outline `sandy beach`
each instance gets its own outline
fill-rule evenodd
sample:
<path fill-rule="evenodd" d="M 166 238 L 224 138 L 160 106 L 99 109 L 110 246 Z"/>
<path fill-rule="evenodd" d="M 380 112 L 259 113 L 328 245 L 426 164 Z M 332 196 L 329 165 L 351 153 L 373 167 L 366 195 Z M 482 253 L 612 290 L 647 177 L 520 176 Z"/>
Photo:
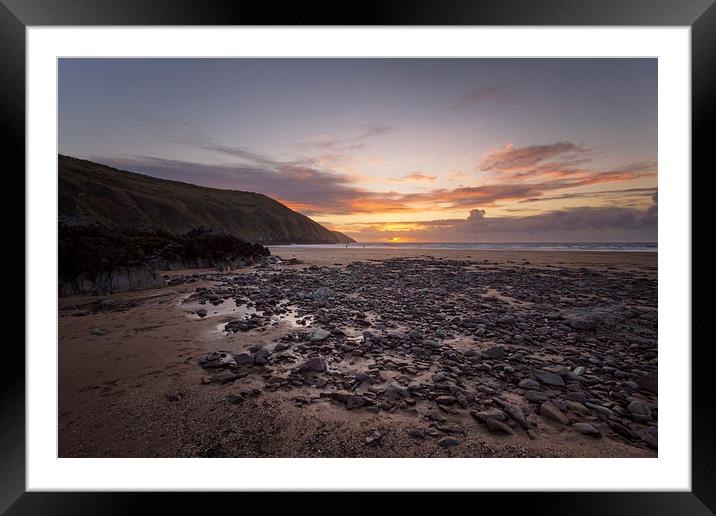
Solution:
<path fill-rule="evenodd" d="M 224 272 L 201 270 L 166 272 L 167 287 L 104 296 L 73 296 L 59 299 L 59 457 L 655 457 L 657 453 L 657 253 L 620 252 L 492 251 L 277 247 L 270 250 L 283 261 Z"/>

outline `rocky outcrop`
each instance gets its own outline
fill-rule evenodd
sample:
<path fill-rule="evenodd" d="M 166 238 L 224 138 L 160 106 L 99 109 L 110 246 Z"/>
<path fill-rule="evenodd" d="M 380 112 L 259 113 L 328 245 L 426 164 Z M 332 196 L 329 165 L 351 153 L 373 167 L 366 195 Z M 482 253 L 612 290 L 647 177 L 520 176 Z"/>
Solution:
<path fill-rule="evenodd" d="M 59 282 L 58 293 L 60 297 L 82 294 L 97 295 L 104 295 L 119 292 L 152 288 L 158 288 L 164 286 L 164 281 L 161 275 L 147 266 L 138 267 L 122 267 L 109 271 L 99 273 L 93 276 L 82 274 L 73 279 L 64 278 Z"/>
<path fill-rule="evenodd" d="M 203 268 L 232 269 L 272 259 L 269 250 L 263 246 L 242 241 L 230 235 L 218 233 L 202 228 L 197 228 L 183 235 L 176 235 L 160 230 L 142 232 L 113 230 L 94 225 L 82 226 L 68 226 L 60 223 L 58 234 L 59 281 L 58 290 L 60 296 L 81 294 L 102 295 L 110 293 L 160 287 L 164 285 L 164 280 L 156 271 Z"/>

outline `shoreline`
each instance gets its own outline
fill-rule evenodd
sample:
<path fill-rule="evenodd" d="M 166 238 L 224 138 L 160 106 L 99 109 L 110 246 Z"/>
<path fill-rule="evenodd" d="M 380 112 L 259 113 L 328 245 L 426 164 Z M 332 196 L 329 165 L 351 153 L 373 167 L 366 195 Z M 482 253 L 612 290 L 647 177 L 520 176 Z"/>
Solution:
<path fill-rule="evenodd" d="M 564 251 L 569 252 L 637 252 L 654 253 L 659 251 L 656 243 L 573 243 L 541 243 L 537 244 L 529 243 L 408 243 L 373 242 L 360 243 L 355 242 L 348 244 L 267 244 L 266 247 L 287 248 L 330 249 L 337 249 L 342 248 L 355 249 L 394 250 L 451 250 L 474 251 L 535 251 L 558 252 Z"/>
<path fill-rule="evenodd" d="M 348 247 L 317 247 L 293 245 L 289 246 L 267 246 L 273 255 L 286 259 L 299 259 L 308 264 L 322 265 L 345 264 L 355 261 L 377 260 L 394 257 L 426 257 L 442 259 L 461 259 L 473 261 L 486 261 L 498 264 L 511 263 L 522 263 L 559 266 L 617 267 L 642 268 L 656 271 L 658 263 L 658 253 L 634 251 L 627 252 L 615 251 L 582 251 L 578 250 L 564 251 L 530 250 L 526 249 L 514 250 L 437 249 L 423 249 L 415 248 L 387 249 Z"/>

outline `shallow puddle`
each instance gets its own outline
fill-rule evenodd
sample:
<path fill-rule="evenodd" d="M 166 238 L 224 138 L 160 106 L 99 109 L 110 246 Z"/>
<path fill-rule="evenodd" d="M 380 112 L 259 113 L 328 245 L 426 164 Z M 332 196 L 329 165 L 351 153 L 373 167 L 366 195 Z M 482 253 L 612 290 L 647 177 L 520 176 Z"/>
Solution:
<path fill-rule="evenodd" d="M 251 315 L 257 312 L 255 308 L 251 307 L 244 303 L 238 305 L 233 298 L 229 298 L 216 305 L 206 303 L 202 304 L 197 301 L 188 299 L 180 303 L 181 308 L 185 311 L 190 318 L 195 319 L 201 319 L 220 316 L 231 315 L 237 318 L 243 318 Z M 202 309 L 206 311 L 205 317 L 200 317 L 196 312 Z"/>

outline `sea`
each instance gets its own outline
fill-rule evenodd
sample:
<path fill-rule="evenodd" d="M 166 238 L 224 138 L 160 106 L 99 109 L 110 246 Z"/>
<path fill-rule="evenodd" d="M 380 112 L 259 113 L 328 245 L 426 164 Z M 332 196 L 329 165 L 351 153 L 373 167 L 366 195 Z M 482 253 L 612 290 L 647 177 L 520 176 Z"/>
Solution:
<path fill-rule="evenodd" d="M 349 244 L 348 248 L 397 249 L 418 249 L 433 250 L 444 249 L 467 250 L 509 250 L 516 251 L 520 250 L 539 251 L 592 251 L 615 252 L 658 252 L 658 243 L 638 243 L 616 242 L 611 243 L 595 242 L 567 243 L 563 242 L 537 243 L 420 243 L 362 242 Z M 275 247 L 341 248 L 345 248 L 347 244 L 292 244 L 286 245 L 270 246 Z"/>

